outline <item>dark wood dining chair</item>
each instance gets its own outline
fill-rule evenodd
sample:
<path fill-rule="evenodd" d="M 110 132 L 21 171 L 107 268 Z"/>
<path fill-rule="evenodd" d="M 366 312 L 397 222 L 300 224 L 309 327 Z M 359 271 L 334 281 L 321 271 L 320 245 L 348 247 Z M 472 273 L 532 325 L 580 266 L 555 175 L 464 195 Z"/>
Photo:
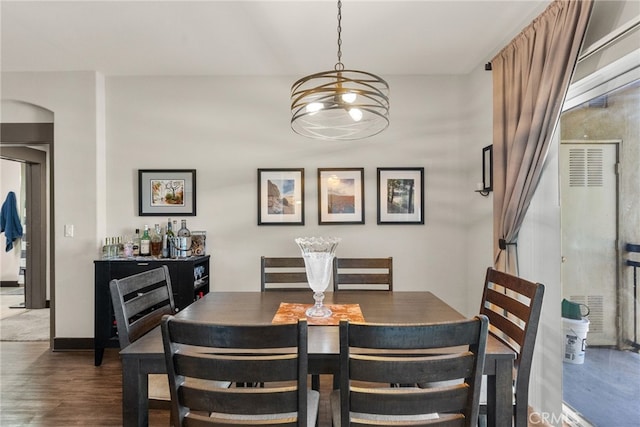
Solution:
<path fill-rule="evenodd" d="M 123 278 L 111 280 L 109 284 L 113 308 L 115 316 L 120 348 L 123 349 L 141 337 L 160 324 L 163 315 L 176 313 L 170 278 L 167 266 L 157 268 Z M 162 374 L 153 374 L 149 376 L 150 407 L 157 408 L 170 408 L 170 398 L 167 375 Z"/>
<path fill-rule="evenodd" d="M 232 424 L 247 425 L 315 426 L 317 419 L 319 404 L 319 392 L 307 389 L 308 361 L 307 353 L 308 329 L 305 318 L 291 324 L 231 325 L 200 322 L 166 315 L 161 323 L 165 357 L 171 392 L 173 426 L 227 426 Z M 232 388 L 220 388 L 210 381 L 227 381 L 235 383 L 264 383 L 264 387 Z"/>
<path fill-rule="evenodd" d="M 333 275 L 334 291 L 345 290 L 378 290 L 393 291 L 393 261 L 392 257 L 380 258 L 339 258 L 335 257 L 333 263 Z"/>
<path fill-rule="evenodd" d="M 310 290 L 306 274 L 304 258 L 300 257 L 269 257 L 261 256 L 261 291 L 288 290 Z M 319 375 L 312 375 L 312 390 L 320 390 L 320 379 Z"/>
<path fill-rule="evenodd" d="M 490 322 L 489 333 L 514 350 L 517 356 L 514 365 L 514 407 L 514 427 L 527 427 L 528 402 L 529 382 L 533 356 L 544 292 L 544 284 L 536 283 L 507 273 L 501 272 L 489 267 L 486 273 L 485 282 L 480 313 L 487 316 Z M 486 413 L 486 397 L 480 408 L 483 419 Z"/>
<path fill-rule="evenodd" d="M 309 290 L 304 261 L 303 257 L 269 257 L 261 256 L 261 291 L 280 290 Z"/>
<path fill-rule="evenodd" d="M 332 393 L 330 400 L 334 426 L 410 425 L 415 426 L 475 426 L 477 422 L 482 373 L 485 359 L 488 324 L 487 318 L 481 315 L 474 318 L 457 321 L 427 324 L 381 324 L 351 323 L 345 320 L 340 322 L 340 389 Z M 414 384 L 422 382 L 443 382 L 447 381 L 456 383 L 426 389 L 410 386 L 390 388 L 388 384 Z"/>
<path fill-rule="evenodd" d="M 119 341 L 121 350 L 161 324 L 162 316 L 176 313 L 168 266 L 164 266 L 119 279 L 114 279 L 109 282 L 112 303 L 116 320 Z M 148 374 L 149 407 L 160 409 L 168 409 L 170 405 L 170 395 L 168 383 L 168 378 L 166 374 Z M 229 382 L 218 384 L 222 387 L 230 386 Z"/>

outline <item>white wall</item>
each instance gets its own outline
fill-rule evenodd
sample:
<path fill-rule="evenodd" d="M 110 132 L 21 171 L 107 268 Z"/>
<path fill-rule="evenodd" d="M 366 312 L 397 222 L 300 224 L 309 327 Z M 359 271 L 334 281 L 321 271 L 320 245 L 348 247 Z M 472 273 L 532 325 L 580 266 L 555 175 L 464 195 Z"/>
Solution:
<path fill-rule="evenodd" d="M 338 256 L 394 256 L 394 286 L 399 290 L 429 289 L 444 297 L 458 309 L 466 309 L 466 281 L 464 264 L 458 255 L 464 242 L 466 217 L 463 207 L 468 195 L 460 124 L 462 91 L 458 77 L 420 77 L 400 78 L 386 77 L 391 85 L 391 125 L 384 133 L 370 139 L 352 142 L 329 142 L 306 139 L 290 130 L 289 90 L 294 78 L 211 78 L 107 77 L 107 106 L 108 234 L 115 235 L 129 233 L 145 224 L 166 223 L 166 217 L 137 217 L 137 169 L 158 168 L 195 168 L 197 172 L 197 216 L 186 218 L 190 230 L 206 230 L 208 250 L 212 256 L 213 290 L 257 290 L 259 282 L 259 259 L 261 255 L 295 255 L 299 252 L 292 239 L 304 235 L 337 235 L 343 239 L 338 249 Z M 376 225 L 376 167 L 425 167 L 425 225 Z M 305 226 L 257 226 L 257 168 L 305 167 Z M 317 204 L 317 167 L 365 167 L 365 225 L 318 225 Z"/>
<path fill-rule="evenodd" d="M 555 138 L 549 150 L 542 176 L 520 231 L 518 241 L 520 276 L 545 285 L 545 293 L 534 355 L 530 389 L 530 405 L 538 411 L 543 419 L 556 424 L 562 411 L 562 328 L 560 316 L 561 287 L 560 282 L 560 226 L 558 142 Z"/>
<path fill-rule="evenodd" d="M 466 185 L 464 194 L 467 200 L 465 208 L 466 218 L 466 246 L 464 267 L 467 271 L 467 283 L 468 289 L 466 315 L 471 316 L 477 314 L 480 307 L 485 275 L 487 267 L 493 266 L 492 254 L 493 250 L 492 236 L 493 218 L 493 194 L 492 191 L 486 198 L 475 192 L 477 183 L 482 181 L 482 148 L 493 143 L 492 102 L 492 74 L 481 66 L 467 77 L 466 86 L 461 102 L 464 110 L 465 150 L 467 169 Z"/>
<path fill-rule="evenodd" d="M 16 100 L 40 106 L 54 112 L 54 207 L 55 217 L 53 226 L 55 243 L 55 297 L 53 302 L 55 311 L 55 337 L 78 338 L 93 337 L 93 261 L 95 257 L 98 227 L 96 206 L 101 193 L 106 189 L 98 189 L 96 185 L 96 169 L 98 161 L 96 154 L 97 127 L 96 111 L 97 75 L 92 72 L 54 72 L 50 73 L 2 73 L 2 97 L 6 100 Z M 75 228 L 75 238 L 64 238 L 64 224 L 73 224 Z"/>
<path fill-rule="evenodd" d="M 103 91 L 101 76 L 91 73 L 4 73 L 2 81 L 3 98 L 31 102 L 54 112 L 55 232 L 56 249 L 55 272 L 56 338 L 93 337 L 93 263 L 104 237 L 125 234 L 146 223 L 165 222 L 166 218 L 137 216 L 137 170 L 147 168 L 195 168 L 197 172 L 197 216 L 187 218 L 191 230 L 207 230 L 213 271 L 213 290 L 256 290 L 259 282 L 259 258 L 261 254 L 296 255 L 293 238 L 302 235 L 338 235 L 344 239 L 337 252 L 343 256 L 393 255 L 397 290 L 429 289 L 463 312 L 466 308 L 466 271 L 459 255 L 465 241 L 466 204 L 469 198 L 462 127 L 463 77 L 387 77 L 392 89 L 391 126 L 382 134 L 365 141 L 330 143 L 306 139 L 293 133 L 289 126 L 289 89 L 295 78 L 108 77 Z M 376 167 L 425 166 L 425 225 L 376 225 Z M 257 168 L 304 167 L 306 171 L 306 226 L 257 226 Z M 316 175 L 318 167 L 365 167 L 365 225 L 317 226 Z M 75 238 L 63 237 L 64 224 L 75 224 Z M 102 98 L 106 99 L 106 114 L 100 114 Z"/>

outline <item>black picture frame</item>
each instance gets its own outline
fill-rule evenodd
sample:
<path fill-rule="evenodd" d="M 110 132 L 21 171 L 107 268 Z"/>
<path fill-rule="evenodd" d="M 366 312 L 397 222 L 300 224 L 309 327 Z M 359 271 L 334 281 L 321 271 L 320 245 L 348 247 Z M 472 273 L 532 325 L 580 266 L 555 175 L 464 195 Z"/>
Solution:
<path fill-rule="evenodd" d="M 364 209 L 364 168 L 318 168 L 318 225 L 365 224 Z"/>
<path fill-rule="evenodd" d="M 482 177 L 483 191 L 489 192 L 493 190 L 493 146 L 489 145 L 482 149 Z"/>
<path fill-rule="evenodd" d="M 196 169 L 138 169 L 138 198 L 139 216 L 196 216 Z"/>
<path fill-rule="evenodd" d="M 268 168 L 258 169 L 258 225 L 304 225 L 305 218 L 304 187 L 304 168 L 286 168 L 282 169 Z"/>
<path fill-rule="evenodd" d="M 396 168 L 377 168 L 377 193 L 378 197 L 377 210 L 377 224 L 424 224 L 424 167 L 398 167 Z"/>

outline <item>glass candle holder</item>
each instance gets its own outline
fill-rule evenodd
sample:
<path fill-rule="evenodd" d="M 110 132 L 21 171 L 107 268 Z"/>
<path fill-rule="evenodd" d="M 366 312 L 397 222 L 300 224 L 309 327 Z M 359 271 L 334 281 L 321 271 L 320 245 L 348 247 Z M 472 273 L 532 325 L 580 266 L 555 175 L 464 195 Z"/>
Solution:
<path fill-rule="evenodd" d="M 323 305 L 324 293 L 329 283 L 331 276 L 333 259 L 334 259 L 337 246 L 341 239 L 336 237 L 303 237 L 294 239 L 300 248 L 305 264 L 305 268 L 309 285 L 314 293 L 315 304 L 305 312 L 308 317 L 326 317 L 330 316 L 332 312 L 327 306 Z"/>

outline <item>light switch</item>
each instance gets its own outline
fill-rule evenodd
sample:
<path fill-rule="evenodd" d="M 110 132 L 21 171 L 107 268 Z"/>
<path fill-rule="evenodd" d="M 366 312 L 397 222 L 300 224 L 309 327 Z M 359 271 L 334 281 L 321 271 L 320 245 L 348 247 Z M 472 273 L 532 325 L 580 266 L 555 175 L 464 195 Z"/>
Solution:
<path fill-rule="evenodd" d="M 67 237 L 74 237 L 74 225 L 70 224 L 65 224 L 64 229 L 64 236 Z"/>

